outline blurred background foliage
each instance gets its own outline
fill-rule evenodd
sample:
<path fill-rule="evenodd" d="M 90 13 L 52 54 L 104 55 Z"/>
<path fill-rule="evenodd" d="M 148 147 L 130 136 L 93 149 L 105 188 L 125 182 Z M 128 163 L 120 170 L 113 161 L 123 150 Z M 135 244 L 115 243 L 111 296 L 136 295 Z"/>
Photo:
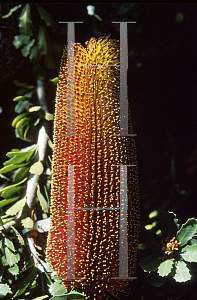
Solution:
<path fill-rule="evenodd" d="M 58 76 L 59 69 L 62 53 L 67 41 L 67 24 L 58 24 L 58 21 L 83 21 L 84 23 L 75 25 L 75 41 L 83 44 L 93 36 L 97 38 L 109 33 L 113 39 L 119 39 L 119 26 L 111 21 L 136 21 L 136 24 L 128 24 L 128 56 L 129 60 L 128 77 L 128 94 L 134 130 L 137 134 L 136 141 L 138 157 L 141 204 L 142 228 L 146 227 L 151 235 L 158 223 L 157 215 L 166 210 L 175 212 L 180 224 L 184 223 L 189 218 L 197 218 L 196 206 L 197 184 L 197 143 L 196 58 L 196 4 L 185 3 L 181 4 L 152 4 L 110 3 L 94 4 L 96 16 L 87 14 L 87 3 L 49 3 L 38 4 L 23 4 L 7 18 L 0 18 L 0 137 L 1 141 L 0 162 L 2 166 L 5 159 L 5 155 L 10 149 L 26 147 L 32 143 L 17 139 L 11 124 L 16 115 L 15 107 L 12 102 L 15 97 L 21 95 L 21 89 L 12 83 L 16 80 L 35 86 L 37 79 L 33 70 L 35 64 L 39 64 L 42 68 L 48 108 L 50 113 L 54 113 L 55 87 L 49 86 L 49 80 Z M 155 292 L 144 279 L 144 283 L 137 281 L 136 299 L 154 299 L 167 296 L 158 295 L 154 296 Z M 1 3 L 0 8 L 0 16 L 5 16 L 20 3 Z M 25 6 L 31 21 L 27 28 L 23 27 L 23 18 L 19 19 Z M 184 289 L 179 299 L 188 299 Z M 145 295 L 147 286 L 152 296 Z M 179 286 L 174 285 L 174 290 L 183 289 Z M 139 270 L 140 277 L 145 278 L 147 274 L 142 275 Z M 52 124 L 50 133 L 52 138 Z M 156 220 L 155 225 L 150 225 Z"/>

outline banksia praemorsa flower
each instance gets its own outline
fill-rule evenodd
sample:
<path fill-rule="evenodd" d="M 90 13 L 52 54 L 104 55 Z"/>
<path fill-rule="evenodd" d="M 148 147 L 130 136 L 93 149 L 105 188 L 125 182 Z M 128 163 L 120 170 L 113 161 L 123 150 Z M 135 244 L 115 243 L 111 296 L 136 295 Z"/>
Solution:
<path fill-rule="evenodd" d="M 133 137 L 118 136 L 119 132 L 119 46 L 117 42 L 106 37 L 96 40 L 92 38 L 87 44 L 87 49 L 80 44 L 74 44 L 74 66 L 75 110 L 70 109 L 69 98 L 73 96 L 73 91 L 68 86 L 68 67 L 67 50 L 65 50 L 62 60 L 57 91 L 54 128 L 54 148 L 52 170 L 52 178 L 51 225 L 48 237 L 47 250 L 47 259 L 62 280 L 67 289 L 80 286 L 85 289 L 86 295 L 92 294 L 99 299 L 102 295 L 106 296 L 110 293 L 116 297 L 119 291 L 123 292 L 129 279 L 117 279 L 119 275 L 119 248 L 120 196 L 120 165 L 136 165 L 127 168 L 128 176 L 128 205 L 127 216 L 128 250 L 128 277 L 134 275 L 139 229 L 139 199 L 136 151 Z M 69 205 L 69 179 L 71 183 L 73 179 L 74 202 L 73 213 L 74 227 L 74 245 L 72 234 L 70 237 L 68 228 L 70 219 Z M 74 272 L 71 277 L 69 271 L 68 253 L 69 245 L 74 249 Z M 75 132 L 69 135 L 68 130 L 74 121 Z M 69 167 L 73 166 L 73 177 L 71 175 Z"/>

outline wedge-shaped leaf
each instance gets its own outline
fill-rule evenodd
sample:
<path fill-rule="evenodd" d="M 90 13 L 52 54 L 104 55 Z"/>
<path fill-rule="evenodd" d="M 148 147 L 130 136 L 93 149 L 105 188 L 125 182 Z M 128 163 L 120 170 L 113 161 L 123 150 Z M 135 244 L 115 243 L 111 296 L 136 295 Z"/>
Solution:
<path fill-rule="evenodd" d="M 29 175 L 29 167 L 21 167 L 23 168 L 19 168 L 16 172 L 13 178 L 13 182 L 16 183 L 21 181 L 26 177 Z"/>
<path fill-rule="evenodd" d="M 37 196 L 40 202 L 42 208 L 44 212 L 48 212 L 48 206 L 47 202 L 42 194 L 40 190 L 40 186 L 38 184 L 37 189 Z"/>
<path fill-rule="evenodd" d="M 49 121 L 54 119 L 54 118 L 53 114 L 46 112 L 45 117 L 46 120 Z"/>
<path fill-rule="evenodd" d="M 51 285 L 49 289 L 49 292 L 54 296 L 60 296 L 64 295 L 67 291 L 63 284 L 59 282 L 56 281 L 56 282 Z"/>
<path fill-rule="evenodd" d="M 51 26 L 52 20 L 50 16 L 41 6 L 37 4 L 37 8 L 39 12 L 41 19 L 43 19 L 45 22 L 47 26 Z"/>
<path fill-rule="evenodd" d="M 174 279 L 178 282 L 185 282 L 191 279 L 191 274 L 190 276 L 189 270 L 185 262 L 181 261 L 178 261 L 176 267 L 176 273 L 174 277 Z"/>
<path fill-rule="evenodd" d="M 32 39 L 30 42 L 21 49 L 21 52 L 24 57 L 26 57 L 30 54 L 30 50 L 33 46 L 35 42 L 35 39 Z"/>
<path fill-rule="evenodd" d="M 10 288 L 7 284 L 0 284 L 0 299 L 5 297 L 8 293 L 11 293 L 12 295 L 12 292 Z"/>
<path fill-rule="evenodd" d="M 28 43 L 30 39 L 30 37 L 26 35 L 20 34 L 21 35 L 17 35 L 14 37 L 13 44 L 15 47 L 17 49 L 24 45 L 28 44 Z"/>
<path fill-rule="evenodd" d="M 145 257 L 142 261 L 141 259 L 140 265 L 145 272 L 149 272 L 157 270 L 161 262 L 161 261 L 158 257 L 158 255 L 151 255 L 147 257 Z"/>
<path fill-rule="evenodd" d="M 29 173 L 38 175 L 42 174 L 42 173 L 44 169 L 41 161 L 39 161 L 35 163 L 31 166 L 30 171 L 31 172 Z"/>
<path fill-rule="evenodd" d="M 9 204 L 18 200 L 19 200 L 20 197 L 18 196 L 13 198 L 7 199 L 0 201 L 0 208 L 1 208 Z"/>
<path fill-rule="evenodd" d="M 40 110 L 42 107 L 43 106 L 34 106 L 30 108 L 29 111 L 30 112 L 32 112 Z"/>
<path fill-rule="evenodd" d="M 48 37 L 46 31 L 44 27 L 40 25 L 38 31 L 38 46 L 40 51 L 42 55 L 46 55 L 47 53 L 47 41 Z"/>
<path fill-rule="evenodd" d="M 24 206 L 25 205 L 26 197 L 25 197 L 21 200 L 17 201 L 17 203 L 16 203 L 6 211 L 6 214 L 9 215 L 14 215 L 18 213 Z"/>
<path fill-rule="evenodd" d="M 17 6 L 16 6 L 11 9 L 10 9 L 9 13 L 1 17 L 2 18 L 7 18 L 11 16 L 13 12 L 17 11 L 22 5 L 21 4 Z"/>
<path fill-rule="evenodd" d="M 20 244 L 23 246 L 25 246 L 25 243 L 22 236 L 21 235 L 15 227 L 11 226 L 12 229 L 16 235 Z"/>
<path fill-rule="evenodd" d="M 54 83 L 52 84 L 57 84 L 59 79 L 60 78 L 56 77 L 52 79 L 50 79 L 50 82 Z"/>
<path fill-rule="evenodd" d="M 44 261 L 39 261 L 41 262 L 37 264 L 37 268 L 42 272 L 46 272 L 49 273 L 53 272 L 52 266 L 51 268 L 48 263 Z"/>
<path fill-rule="evenodd" d="M 197 245 L 194 245 L 190 246 L 188 245 L 182 249 L 181 254 L 182 257 L 185 261 L 190 262 L 197 262 Z"/>
<path fill-rule="evenodd" d="M 25 101 L 30 99 L 30 97 L 22 96 L 18 96 L 14 98 L 13 101 Z"/>
<path fill-rule="evenodd" d="M 24 293 L 28 287 L 35 278 L 37 274 L 37 268 L 35 267 L 33 267 L 30 273 L 22 280 L 17 288 L 17 291 L 13 298 L 13 299 L 20 295 Z"/>
<path fill-rule="evenodd" d="M 181 242 L 180 246 L 182 247 L 182 246 L 186 245 L 188 241 L 192 239 L 194 235 L 197 231 L 197 220 L 194 218 L 190 218 L 192 219 L 188 219 L 186 223 L 182 225 L 180 229 L 177 233 L 177 236 L 176 236 L 179 242 Z"/>
<path fill-rule="evenodd" d="M 31 89 L 35 88 L 35 86 L 29 85 L 28 85 L 25 83 L 21 83 L 17 80 L 14 80 L 14 84 L 19 87 L 22 88 L 27 89 Z"/>
<path fill-rule="evenodd" d="M 19 268 L 17 264 L 13 265 L 15 266 L 9 268 L 8 271 L 10 273 L 13 275 L 18 275 L 19 273 Z"/>
<path fill-rule="evenodd" d="M 25 35 L 31 36 L 33 33 L 32 31 L 33 27 L 31 19 L 31 15 L 30 6 L 29 4 L 26 4 L 23 9 L 19 18 L 19 24 L 20 32 Z"/>
<path fill-rule="evenodd" d="M 10 267 L 17 263 L 20 259 L 20 255 L 17 253 L 15 253 L 15 249 L 13 244 L 11 240 L 5 237 L 4 243 L 5 249 L 4 248 L 5 252 L 5 255 L 7 262 Z"/>
<path fill-rule="evenodd" d="M 163 277 L 167 276 L 170 273 L 173 266 L 173 261 L 170 259 L 163 261 L 160 265 L 158 269 L 158 274 Z"/>
<path fill-rule="evenodd" d="M 29 217 L 26 218 L 21 221 L 21 222 L 25 229 L 26 228 L 33 228 L 34 224 L 33 220 Z"/>

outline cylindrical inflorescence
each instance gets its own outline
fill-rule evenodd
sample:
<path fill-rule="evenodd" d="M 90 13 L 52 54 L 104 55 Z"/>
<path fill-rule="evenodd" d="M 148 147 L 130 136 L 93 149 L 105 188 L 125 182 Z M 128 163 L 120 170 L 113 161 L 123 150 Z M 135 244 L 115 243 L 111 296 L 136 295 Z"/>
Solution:
<path fill-rule="evenodd" d="M 54 129 L 54 147 L 52 169 L 51 224 L 47 244 L 47 259 L 62 280 L 67 289 L 80 286 L 85 289 L 87 295 L 91 293 L 99 299 L 109 293 L 115 296 L 126 288 L 127 279 L 115 279 L 111 277 L 119 277 L 119 266 L 120 260 L 119 256 L 120 192 L 120 165 L 136 165 L 128 168 L 128 203 L 127 216 L 128 256 L 128 276 L 134 276 L 139 230 L 139 189 L 137 169 L 137 159 L 134 138 L 130 136 L 119 136 L 119 76 L 120 72 L 119 61 L 120 50 L 117 41 L 105 37 L 97 40 L 93 38 L 88 42 L 86 49 L 80 44 L 74 44 L 74 73 L 68 66 L 67 50 L 66 48 L 62 59 L 56 98 Z M 75 275 L 68 279 L 69 258 L 68 249 L 70 245 L 72 247 Z M 74 194 L 74 205 L 69 212 L 69 190 L 72 183 L 73 179 Z M 74 240 L 69 234 L 69 222 L 74 225 Z M 74 109 L 69 101 L 74 97 Z M 74 176 L 70 176 L 71 165 Z M 74 81 L 69 82 L 73 75 Z"/>

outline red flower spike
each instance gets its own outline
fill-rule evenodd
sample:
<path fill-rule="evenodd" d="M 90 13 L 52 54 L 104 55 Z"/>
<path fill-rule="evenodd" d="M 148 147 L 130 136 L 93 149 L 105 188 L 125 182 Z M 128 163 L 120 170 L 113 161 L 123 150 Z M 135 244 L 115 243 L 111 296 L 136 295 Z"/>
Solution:
<path fill-rule="evenodd" d="M 68 206 L 68 165 L 74 165 L 75 208 L 104 208 L 119 207 L 120 183 L 120 167 L 111 165 L 130 164 L 137 164 L 136 151 L 133 137 L 111 136 L 119 133 L 119 46 L 117 42 L 106 37 L 97 40 L 93 39 L 86 43 L 87 48 L 75 43 L 75 74 L 75 136 L 66 136 L 69 125 L 67 117 L 67 90 L 68 68 L 67 50 L 66 48 L 62 59 L 56 98 L 54 129 L 54 148 L 52 170 L 51 225 L 47 243 L 47 259 L 68 290 L 72 287 L 83 287 L 87 296 L 91 294 L 98 299 L 109 294 L 117 296 L 118 292 L 124 292 L 128 280 L 110 279 L 114 277 L 119 277 L 119 210 L 98 210 L 76 209 L 74 213 L 75 229 L 75 277 L 83 277 L 79 279 L 67 280 L 67 242 Z M 139 228 L 139 190 L 137 168 L 138 167 L 128 167 L 128 211 L 127 215 L 128 227 L 128 251 L 129 263 L 128 276 L 134 276 L 135 264 L 137 251 Z"/>

